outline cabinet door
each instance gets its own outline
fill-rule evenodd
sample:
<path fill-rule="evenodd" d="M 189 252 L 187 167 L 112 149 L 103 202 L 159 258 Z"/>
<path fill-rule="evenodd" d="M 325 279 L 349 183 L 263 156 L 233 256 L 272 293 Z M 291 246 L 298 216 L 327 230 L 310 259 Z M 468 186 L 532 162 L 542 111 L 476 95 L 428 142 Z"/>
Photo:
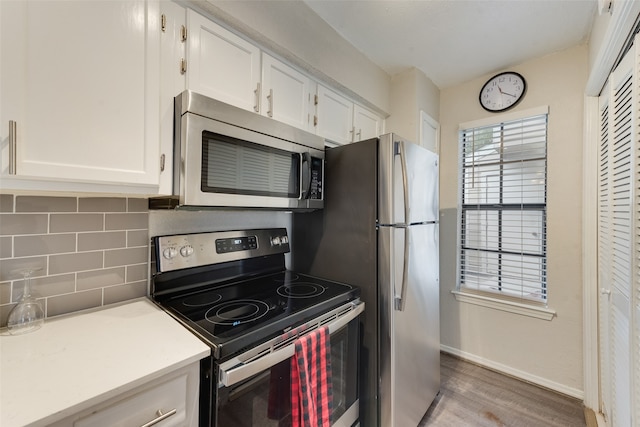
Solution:
<path fill-rule="evenodd" d="M 276 120 L 286 123 L 301 129 L 308 130 L 309 117 L 310 79 L 306 76 L 291 67 L 272 57 L 263 53 L 262 60 L 263 71 L 261 113 Z"/>
<path fill-rule="evenodd" d="M 355 103 L 354 108 L 354 121 L 353 125 L 354 135 L 354 141 L 364 140 L 380 136 L 381 132 L 381 126 L 382 120 L 377 114 Z"/>
<path fill-rule="evenodd" d="M 259 112 L 259 92 L 258 85 L 260 81 L 260 50 L 255 46 L 240 37 L 192 10 L 188 10 L 187 17 L 189 33 L 187 67 L 187 83 L 188 89 L 241 108 L 252 111 Z"/>
<path fill-rule="evenodd" d="M 316 134 L 321 136 L 330 141 L 339 144 L 344 144 L 352 142 L 353 126 L 353 111 L 354 105 L 352 101 L 340 95 L 321 85 L 318 85 L 318 94 L 317 117 Z"/>
<path fill-rule="evenodd" d="M 177 3 L 163 0 L 160 4 L 160 12 L 164 22 L 160 37 L 160 80 L 160 146 L 162 159 L 160 177 L 160 185 L 159 194 L 166 195 L 172 194 L 173 179 L 172 175 L 173 167 L 173 143 L 174 97 L 186 89 L 186 73 L 182 70 L 183 63 L 186 59 L 186 38 L 182 36 L 186 35 L 186 9 Z"/>
<path fill-rule="evenodd" d="M 8 141 L 9 121 L 16 122 L 16 176 L 9 176 L 9 143 L 2 144 L 3 189 L 12 186 L 6 182 L 34 179 L 44 184 L 40 189 L 47 189 L 48 181 L 157 185 L 159 177 L 158 111 L 159 55 L 157 2 L 141 0 L 113 1 L 103 2 L 69 1 L 36 1 L 0 2 L 2 67 L 0 86 L 1 140 Z"/>
<path fill-rule="evenodd" d="M 52 427 L 84 427 L 105 426 L 114 427 L 147 426 L 156 425 L 160 427 L 197 427 L 199 417 L 199 361 L 172 372 L 167 373 L 158 379 L 151 381 L 131 390 L 118 394 L 112 398 L 88 407 L 87 402 L 80 402 L 78 406 L 87 408 L 48 426 Z"/>
<path fill-rule="evenodd" d="M 420 111 L 420 145 L 429 150 L 435 153 L 439 153 L 439 138 L 440 128 L 439 123 L 423 111 Z"/>

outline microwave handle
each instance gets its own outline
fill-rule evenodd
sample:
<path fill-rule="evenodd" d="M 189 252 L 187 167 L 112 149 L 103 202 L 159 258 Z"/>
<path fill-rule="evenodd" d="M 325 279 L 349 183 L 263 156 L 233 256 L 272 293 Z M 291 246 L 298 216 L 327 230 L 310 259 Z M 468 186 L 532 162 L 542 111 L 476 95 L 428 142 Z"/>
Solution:
<path fill-rule="evenodd" d="M 240 361 L 238 357 L 230 360 L 220 365 L 219 380 L 219 384 L 228 387 L 232 386 L 240 382 L 272 367 L 294 356 L 295 354 L 295 340 L 289 344 L 273 352 L 246 363 Z M 350 312 L 326 325 L 329 330 L 329 334 L 333 334 L 358 317 L 364 310 L 365 304 L 361 302 Z"/>
<path fill-rule="evenodd" d="M 305 200 L 309 198 L 311 187 L 312 165 L 312 161 L 310 152 L 306 152 L 301 154 L 301 194 L 300 199 Z M 304 167 L 306 162 L 306 168 Z"/>

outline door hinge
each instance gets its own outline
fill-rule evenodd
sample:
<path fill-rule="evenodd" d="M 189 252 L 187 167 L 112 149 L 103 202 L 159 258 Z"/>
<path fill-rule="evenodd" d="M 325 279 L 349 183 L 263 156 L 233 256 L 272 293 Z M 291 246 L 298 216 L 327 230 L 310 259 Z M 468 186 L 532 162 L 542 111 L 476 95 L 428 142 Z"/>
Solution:
<path fill-rule="evenodd" d="M 187 30 L 186 26 L 182 25 L 181 28 L 181 40 L 182 42 L 186 42 L 187 38 Z"/>
<path fill-rule="evenodd" d="M 161 30 L 162 32 L 166 32 L 166 16 L 167 15 L 163 14 L 161 16 Z"/>
<path fill-rule="evenodd" d="M 180 70 L 181 74 L 185 74 L 187 70 L 187 63 L 186 59 L 182 58 L 180 62 Z"/>

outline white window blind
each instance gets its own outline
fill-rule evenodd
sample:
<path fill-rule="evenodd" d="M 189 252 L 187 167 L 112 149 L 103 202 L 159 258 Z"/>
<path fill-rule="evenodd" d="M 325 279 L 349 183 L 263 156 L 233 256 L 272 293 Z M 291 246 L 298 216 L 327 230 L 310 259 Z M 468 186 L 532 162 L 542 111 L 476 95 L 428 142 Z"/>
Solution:
<path fill-rule="evenodd" d="M 523 118 L 461 129 L 460 134 L 461 211 L 460 222 L 460 274 L 459 289 L 491 293 L 513 299 L 546 303 L 547 297 L 546 280 L 546 225 L 547 113 Z"/>

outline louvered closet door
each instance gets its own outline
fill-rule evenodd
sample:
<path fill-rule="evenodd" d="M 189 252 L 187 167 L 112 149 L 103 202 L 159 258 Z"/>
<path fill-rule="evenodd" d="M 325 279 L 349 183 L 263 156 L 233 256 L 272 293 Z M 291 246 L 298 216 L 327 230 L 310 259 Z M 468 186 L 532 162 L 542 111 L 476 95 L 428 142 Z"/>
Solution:
<path fill-rule="evenodd" d="M 607 85 L 599 99 L 600 125 L 599 168 L 598 205 L 598 282 L 602 292 L 598 306 L 600 346 L 599 344 L 599 354 L 601 367 L 610 367 L 609 324 L 609 314 L 610 310 L 608 300 L 606 296 L 611 284 L 612 267 L 611 269 L 612 237 L 610 207 L 612 205 L 611 200 L 609 157 L 610 148 L 609 127 L 609 88 Z M 600 397 L 601 405 L 600 410 L 608 420 L 610 409 L 611 395 L 609 368 L 600 370 Z"/>
<path fill-rule="evenodd" d="M 601 98 L 601 134 L 600 161 L 599 276 L 601 291 L 599 303 L 601 328 L 600 344 L 602 353 L 601 370 L 603 376 L 602 387 L 602 409 L 610 425 L 614 427 L 625 427 L 633 425 L 631 405 L 632 398 L 632 358 L 631 307 L 632 284 L 638 273 L 638 249 L 635 243 L 638 220 L 636 198 L 637 178 L 638 114 L 637 49 L 634 47 L 610 76 L 609 93 Z"/>

